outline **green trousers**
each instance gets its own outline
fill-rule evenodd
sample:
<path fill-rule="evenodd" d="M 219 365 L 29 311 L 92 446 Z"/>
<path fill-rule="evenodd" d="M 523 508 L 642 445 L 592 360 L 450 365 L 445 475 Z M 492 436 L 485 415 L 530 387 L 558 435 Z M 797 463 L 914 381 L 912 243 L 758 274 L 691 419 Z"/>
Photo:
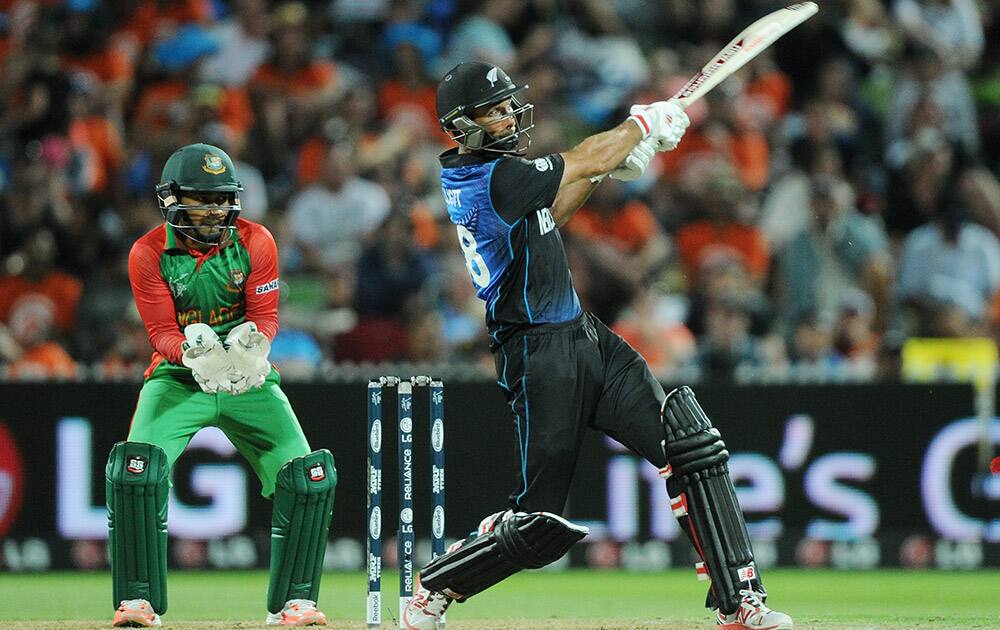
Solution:
<path fill-rule="evenodd" d="M 141 389 L 128 437 L 129 441 L 154 444 L 164 450 L 171 468 L 199 429 L 211 426 L 221 429 L 237 449 L 248 461 L 261 481 L 263 496 L 273 496 L 277 471 L 290 459 L 306 455 L 312 451 L 287 398 L 280 388 L 280 376 L 273 368 L 263 386 L 237 396 L 226 393 L 209 394 L 202 391 L 186 368 L 163 362 L 154 370 Z"/>

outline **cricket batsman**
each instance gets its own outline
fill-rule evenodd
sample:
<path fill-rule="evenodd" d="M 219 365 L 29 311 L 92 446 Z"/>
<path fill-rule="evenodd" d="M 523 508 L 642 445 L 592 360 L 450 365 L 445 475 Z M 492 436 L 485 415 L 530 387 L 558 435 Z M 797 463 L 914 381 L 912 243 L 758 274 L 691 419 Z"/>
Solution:
<path fill-rule="evenodd" d="M 267 360 L 271 342 L 278 329 L 278 255 L 274 239 L 265 227 L 239 217 L 241 185 L 229 156 L 215 146 L 196 143 L 180 148 L 168 158 L 155 192 L 165 222 L 136 241 L 129 255 L 129 275 L 134 297 L 155 353 L 145 375 L 127 440 L 112 447 L 105 472 L 116 627 L 158 627 L 167 608 L 166 554 L 168 497 L 171 467 L 194 435 L 205 426 L 219 427 L 253 468 L 262 483 L 262 495 L 273 499 L 271 551 L 267 625 L 326 625 L 325 615 L 316 608 L 337 479 L 333 458 L 328 449 L 312 450 L 280 385 L 280 376 Z"/>
<path fill-rule="evenodd" d="M 672 100 L 632 106 L 629 117 L 611 130 L 591 136 L 567 152 L 525 160 L 534 107 L 521 99 L 527 86 L 515 84 L 502 69 L 489 63 L 470 62 L 457 65 L 438 83 L 437 108 L 440 126 L 459 145 L 441 155 L 441 181 L 446 204 L 478 296 L 486 302 L 486 323 L 498 379 L 514 415 L 519 457 L 519 481 L 509 498 L 509 508 L 484 518 L 476 532 L 421 569 L 419 591 L 406 607 L 403 622 L 410 630 L 433 630 L 451 601 L 461 602 L 521 570 L 542 567 L 558 559 L 589 532 L 562 517 L 585 429 L 596 429 L 613 438 L 660 468 L 674 513 L 698 554 L 697 575 L 711 581 L 706 606 L 716 610 L 716 626 L 729 630 L 786 630 L 794 627 L 790 617 L 765 606 L 766 595 L 728 468 L 729 451 L 688 387 L 682 387 L 666 395 L 641 356 L 594 315 L 581 310 L 559 231 L 607 174 L 623 181 L 640 177 L 656 152 L 675 149 L 689 124 L 683 109 Z"/>

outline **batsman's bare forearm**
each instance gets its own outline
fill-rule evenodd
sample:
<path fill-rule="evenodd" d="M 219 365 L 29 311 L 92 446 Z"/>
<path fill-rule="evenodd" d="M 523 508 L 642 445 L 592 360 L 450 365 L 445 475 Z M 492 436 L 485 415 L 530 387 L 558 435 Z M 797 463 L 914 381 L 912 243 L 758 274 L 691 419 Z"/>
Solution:
<path fill-rule="evenodd" d="M 557 225 L 561 227 L 571 219 L 573 215 L 586 201 L 599 182 L 591 182 L 592 178 L 608 173 L 619 165 L 642 138 L 642 134 L 637 124 L 627 120 L 611 130 L 590 136 L 570 151 L 563 154 L 564 162 L 564 169 L 559 189 L 551 210 Z"/>
<path fill-rule="evenodd" d="M 564 226 L 587 200 L 600 181 L 584 179 L 561 187 L 551 208 L 551 213 L 558 227 Z"/>
<path fill-rule="evenodd" d="M 564 161 L 564 169 L 560 185 L 560 195 L 563 188 L 580 180 L 586 180 L 609 172 L 616 168 L 642 139 L 642 134 L 637 124 L 628 119 L 611 130 L 590 136 L 568 152 L 562 154 Z"/>

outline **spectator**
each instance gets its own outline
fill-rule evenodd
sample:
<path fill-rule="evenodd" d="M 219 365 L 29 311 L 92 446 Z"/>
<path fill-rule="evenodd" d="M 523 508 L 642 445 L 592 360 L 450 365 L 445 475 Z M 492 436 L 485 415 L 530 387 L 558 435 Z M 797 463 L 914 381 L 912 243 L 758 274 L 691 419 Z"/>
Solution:
<path fill-rule="evenodd" d="M 842 366 L 842 359 L 835 350 L 833 343 L 834 339 L 832 322 L 813 313 L 802 313 L 795 325 L 791 353 L 792 365 L 799 370 L 815 371 L 828 374 Z"/>
<path fill-rule="evenodd" d="M 791 240 L 779 255 L 779 284 L 781 288 L 782 320 L 789 328 L 809 312 L 830 321 L 835 315 L 841 296 L 850 289 L 863 289 L 875 297 L 879 323 L 883 326 L 888 312 L 889 287 L 892 282 L 886 235 L 876 220 L 859 214 L 854 208 L 852 190 L 845 181 L 819 175 L 813 179 L 810 203 L 813 219 L 810 225 Z"/>
<path fill-rule="evenodd" d="M 880 335 L 874 330 L 875 320 L 875 305 L 871 297 L 862 291 L 848 291 L 842 296 L 833 333 L 834 345 L 839 355 L 844 358 L 848 369 L 854 374 L 860 376 L 874 376 L 879 362 Z"/>
<path fill-rule="evenodd" d="M 68 134 L 73 153 L 76 189 L 83 195 L 102 197 L 106 200 L 113 199 L 112 194 L 120 190 L 120 173 L 125 161 L 125 147 L 119 128 L 107 114 L 99 93 L 99 88 L 87 74 L 73 75 L 70 101 L 71 121 Z"/>
<path fill-rule="evenodd" d="M 894 0 L 893 6 L 894 14 L 904 33 L 911 39 L 925 43 L 943 63 L 960 71 L 969 70 L 977 63 L 984 47 L 984 35 L 978 9 L 975 0 Z"/>
<path fill-rule="evenodd" d="M 646 204 L 637 199 L 627 199 L 623 184 L 613 180 L 596 189 L 585 206 L 581 208 L 567 226 L 568 232 L 574 237 L 570 248 L 588 268 L 585 273 L 587 281 L 578 287 L 585 308 L 610 326 L 617 320 L 620 312 L 630 304 L 642 286 L 648 283 L 665 262 L 669 252 L 669 242 Z"/>
<path fill-rule="evenodd" d="M 934 128 L 925 128 L 914 135 L 909 156 L 901 169 L 892 178 L 888 205 L 885 219 L 888 231 L 896 235 L 904 235 L 914 228 L 928 221 L 935 212 L 952 171 L 955 155 L 952 144 L 948 143 L 941 131 Z"/>
<path fill-rule="evenodd" d="M 906 66 L 893 90 L 886 118 L 886 161 L 890 167 L 897 168 L 906 162 L 911 152 L 911 141 L 922 128 L 931 128 L 941 130 L 949 141 L 961 144 L 964 151 L 971 154 L 977 153 L 980 145 L 976 122 L 976 109 L 967 79 L 957 70 L 948 68 L 947 61 L 921 43 L 915 41 L 907 48 Z"/>
<path fill-rule="evenodd" d="M 209 93 L 198 80 L 200 64 L 218 50 L 218 46 L 201 27 L 192 25 L 181 29 L 168 38 L 159 41 L 154 48 L 154 57 L 165 74 L 164 79 L 146 87 L 134 113 L 133 136 L 157 156 L 163 154 L 164 158 L 178 142 L 195 141 L 200 122 L 205 122 L 205 117 L 216 117 L 236 134 L 245 134 L 253 123 L 254 115 L 246 90 L 241 87 L 220 87 Z"/>
<path fill-rule="evenodd" d="M 704 323 L 705 335 L 700 341 L 694 363 L 700 368 L 703 377 L 716 381 L 732 381 L 738 367 L 758 367 L 766 363 L 764 351 L 760 343 L 751 333 L 756 298 L 751 292 L 737 292 L 723 295 L 711 302 L 708 306 Z"/>
<path fill-rule="evenodd" d="M 473 59 L 489 62 L 511 71 L 515 69 L 517 52 L 506 27 L 519 21 L 526 7 L 526 3 L 520 0 L 479 0 L 476 4 L 473 12 L 458 23 L 452 32 L 446 55 L 440 60 L 436 74 L 441 77 L 450 68 L 462 60 Z"/>
<path fill-rule="evenodd" d="M 366 316 L 398 318 L 408 312 L 413 314 L 419 307 L 413 303 L 431 272 L 431 263 L 414 246 L 411 221 L 405 213 L 390 214 L 376 231 L 374 241 L 364 249 L 358 262 L 358 278 L 356 283 L 355 304 L 356 310 L 362 318 Z"/>
<path fill-rule="evenodd" d="M 961 176 L 961 195 L 968 207 L 970 219 L 990 229 L 1000 239 L 1000 182 L 988 169 L 981 166 L 975 166 L 965 170 Z"/>
<path fill-rule="evenodd" d="M 334 148 L 328 153 L 324 162 L 322 182 L 308 187 L 296 194 L 289 202 L 287 221 L 295 252 L 289 259 L 289 268 L 315 271 L 347 268 L 352 273 L 362 249 L 362 245 L 376 230 L 389 213 L 390 203 L 385 189 L 379 184 L 354 176 L 350 157 L 343 148 Z"/>
<path fill-rule="evenodd" d="M 683 322 L 683 310 L 674 299 L 661 293 L 655 286 L 641 288 L 638 294 L 614 325 L 613 330 L 641 354 L 654 374 L 661 378 L 669 379 L 674 371 L 686 365 L 694 358 L 696 347 L 695 337 Z"/>
<path fill-rule="evenodd" d="M 430 76 L 427 69 L 435 60 L 440 50 L 440 40 L 437 34 L 427 28 L 411 22 L 391 24 L 384 33 L 382 45 L 392 60 L 390 76 L 380 83 L 378 90 L 379 109 L 383 117 L 390 118 L 401 108 L 416 109 L 424 119 L 420 124 L 431 130 L 437 129 L 436 98 L 436 79 Z"/>
<path fill-rule="evenodd" d="M 310 37 L 308 29 L 308 13 L 304 4 L 292 2 L 280 6 L 275 10 L 270 59 L 259 67 L 251 79 L 249 86 L 257 110 L 261 116 L 264 144 L 271 158 L 283 155 L 308 137 L 310 130 L 319 126 L 325 114 L 341 93 L 336 67 L 331 61 L 316 58 L 310 48 Z M 277 166 L 272 158 L 269 163 L 273 167 Z"/>
<path fill-rule="evenodd" d="M 99 374 L 103 379 L 116 380 L 141 378 L 149 363 L 152 350 L 146 330 L 139 315 L 138 310 L 133 301 L 125 310 L 124 316 L 119 319 L 110 343 L 99 362 Z"/>
<path fill-rule="evenodd" d="M 67 337 L 73 332 L 82 285 L 78 279 L 54 268 L 56 248 L 55 239 L 49 230 L 43 228 L 35 231 L 26 240 L 24 247 L 6 260 L 7 275 L 0 279 L 0 324 L 7 330 L 16 346 L 9 354 L 17 357 L 24 374 L 34 374 L 40 365 L 46 374 L 70 375 L 75 368 L 70 369 L 72 362 L 65 350 L 55 341 L 57 336 Z"/>
<path fill-rule="evenodd" d="M 775 252 L 782 250 L 786 244 L 808 226 L 812 220 L 811 212 L 812 178 L 818 175 L 844 177 L 843 165 L 841 156 L 834 143 L 803 137 L 794 141 L 789 150 L 789 169 L 774 180 L 763 198 L 760 219 L 758 223 Z"/>
<path fill-rule="evenodd" d="M 135 6 L 133 2 L 128 4 L 135 7 L 124 26 L 122 35 L 129 37 L 132 41 L 131 45 L 138 47 L 145 47 L 164 34 L 189 25 L 208 25 L 214 17 L 211 0 L 142 0 Z"/>
<path fill-rule="evenodd" d="M 879 64 L 889 62 L 898 50 L 901 44 L 899 35 L 893 25 L 886 7 L 878 0 L 851 0 L 848 4 L 846 17 L 841 26 L 841 36 L 851 52 L 870 64 Z"/>
<path fill-rule="evenodd" d="M 690 287 L 698 284 L 698 271 L 706 259 L 721 255 L 735 255 L 747 270 L 755 286 L 762 286 L 770 267 L 770 248 L 759 228 L 746 218 L 745 192 L 734 171 L 721 160 L 714 160 L 702 164 L 698 171 L 699 175 L 688 175 L 695 183 L 696 202 L 703 217 L 681 228 L 677 234 L 678 252 Z"/>
<path fill-rule="evenodd" d="M 68 133 L 70 117 L 69 104 L 70 81 L 67 75 L 59 68 L 57 58 L 49 55 L 44 49 L 33 60 L 26 72 L 25 78 L 12 93 L 9 106 L 2 124 L 13 136 L 18 146 L 25 146 L 34 141 L 39 141 L 54 137 L 63 138 Z"/>
<path fill-rule="evenodd" d="M 972 334 L 985 323 L 992 302 L 1000 285 L 1000 242 L 986 227 L 967 221 L 965 204 L 960 194 L 960 178 L 963 171 L 962 161 L 958 158 L 950 170 L 945 188 L 936 200 L 930 222 L 915 229 L 904 240 L 899 264 L 897 294 L 901 307 L 916 320 L 914 334 L 949 336 Z"/>
<path fill-rule="evenodd" d="M 227 86 L 244 86 L 256 72 L 258 68 L 270 55 L 270 43 L 268 38 L 271 26 L 271 17 L 267 10 L 267 2 L 263 0 L 235 0 L 232 4 L 233 15 L 211 27 L 208 32 L 210 36 L 217 43 L 218 49 L 210 55 L 200 69 L 200 79 L 206 82 Z M 241 175 L 245 172 L 240 168 Z"/>
<path fill-rule="evenodd" d="M 440 304 L 438 310 L 443 318 L 442 325 L 443 341 L 447 349 L 447 356 L 452 360 L 471 360 L 478 356 L 484 355 L 481 340 L 483 327 L 485 304 L 476 297 L 474 286 L 467 279 L 467 272 L 464 258 L 453 252 L 445 257 L 443 265 L 443 272 L 438 278 L 439 282 L 444 285 L 441 289 Z"/>
<path fill-rule="evenodd" d="M 134 78 L 133 52 L 121 39 L 113 39 L 111 17 L 104 3 L 86 0 L 85 2 L 67 3 L 62 43 L 62 67 L 69 73 L 81 73 L 100 86 L 100 93 L 105 102 L 113 107 L 115 112 L 120 113 L 131 91 Z"/>

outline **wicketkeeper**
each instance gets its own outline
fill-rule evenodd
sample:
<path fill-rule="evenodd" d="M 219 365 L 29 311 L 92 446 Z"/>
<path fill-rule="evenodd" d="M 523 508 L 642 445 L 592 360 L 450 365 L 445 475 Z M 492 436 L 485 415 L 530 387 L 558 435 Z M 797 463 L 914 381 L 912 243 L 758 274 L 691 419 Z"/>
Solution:
<path fill-rule="evenodd" d="M 138 239 L 129 254 L 129 276 L 136 303 L 155 352 L 140 393 L 127 440 L 114 445 L 105 470 L 113 584 L 114 626 L 157 626 L 167 609 L 166 558 L 168 493 L 171 467 L 198 430 L 211 426 L 221 429 L 258 474 L 264 496 L 273 499 L 270 577 L 267 599 L 267 625 L 326 625 L 326 617 L 316 607 L 337 479 L 333 458 L 327 449 L 312 451 L 267 356 L 278 327 L 278 254 L 273 236 L 261 225 L 239 218 L 241 185 L 228 154 L 206 143 L 181 147 L 166 162 L 156 193 L 165 223 Z"/>
<path fill-rule="evenodd" d="M 514 414 L 519 455 L 519 484 L 510 497 L 510 508 L 484 518 L 476 532 L 421 569 L 421 587 L 404 612 L 404 625 L 412 630 L 432 630 L 452 600 L 461 602 L 525 568 L 538 568 L 553 562 L 587 534 L 586 529 L 561 518 L 585 430 L 598 429 L 659 467 L 673 510 L 699 556 L 698 575 L 711 580 L 707 605 L 716 610 L 717 627 L 733 630 L 792 629 L 791 617 L 769 609 L 744 521 L 728 471 L 726 446 L 687 386 L 666 395 L 639 354 L 592 314 L 581 311 L 559 231 L 606 175 L 626 181 L 639 178 L 656 152 L 675 149 L 689 124 L 683 109 L 670 100 L 632 106 L 629 117 L 611 130 L 591 136 L 567 152 L 525 160 L 533 107 L 521 98 L 526 86 L 516 85 L 502 69 L 489 63 L 469 62 L 453 67 L 438 84 L 437 111 L 441 127 L 460 146 L 441 155 L 441 180 L 447 207 L 478 296 L 486 302 L 486 321 L 499 382 Z"/>

